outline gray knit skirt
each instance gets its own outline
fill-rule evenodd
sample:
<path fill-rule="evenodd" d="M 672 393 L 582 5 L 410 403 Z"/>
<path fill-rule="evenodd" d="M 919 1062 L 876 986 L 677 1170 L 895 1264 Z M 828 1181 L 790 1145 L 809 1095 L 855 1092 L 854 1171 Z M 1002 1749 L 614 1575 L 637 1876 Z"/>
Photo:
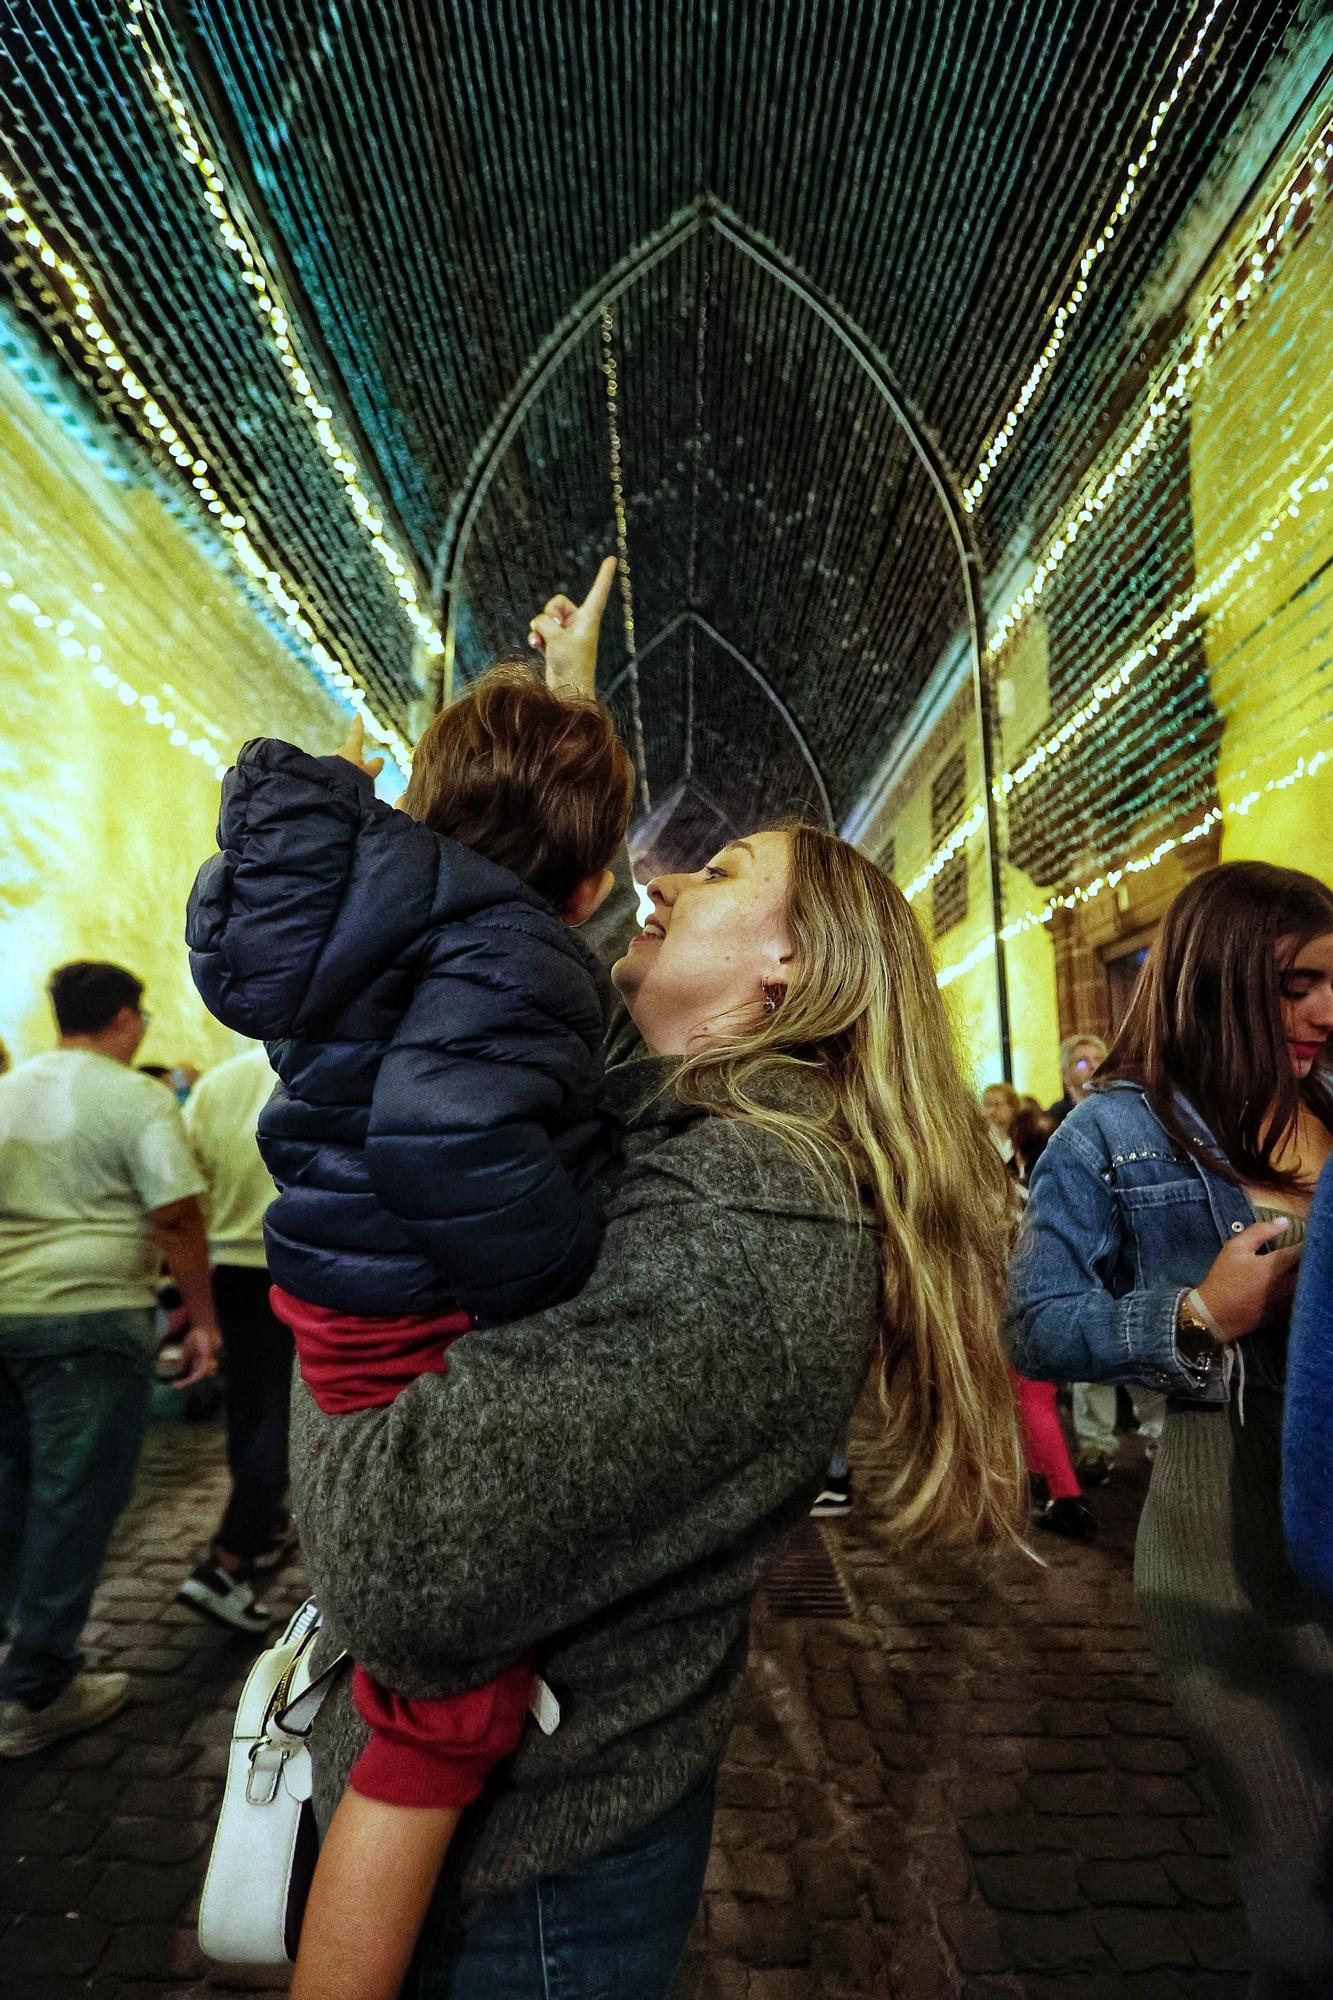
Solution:
<path fill-rule="evenodd" d="M 1252 1388 L 1244 1398 L 1244 1422 L 1237 1407 L 1169 1409 L 1138 1536 L 1134 1578 L 1147 1635 L 1215 1797 L 1218 1813 L 1231 1841 L 1256 1956 L 1256 1996 L 1333 1996 L 1333 1631 L 1294 1577 L 1284 1555 L 1280 1513 L 1281 1394 Z"/>

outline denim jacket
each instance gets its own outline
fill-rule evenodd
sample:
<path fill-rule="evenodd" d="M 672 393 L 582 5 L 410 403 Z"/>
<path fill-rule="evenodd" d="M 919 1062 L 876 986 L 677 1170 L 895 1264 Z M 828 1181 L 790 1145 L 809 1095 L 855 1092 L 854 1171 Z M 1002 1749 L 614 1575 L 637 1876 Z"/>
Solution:
<path fill-rule="evenodd" d="M 1177 1352 L 1175 1330 L 1179 1300 L 1201 1281 L 1222 1246 L 1256 1219 L 1242 1188 L 1204 1167 L 1171 1138 L 1139 1086 L 1119 1079 L 1092 1093 L 1056 1130 L 1035 1169 L 1009 1283 L 1008 1331 L 1017 1370 L 1033 1378 L 1144 1384 L 1196 1403 L 1219 1404 L 1229 1400 L 1231 1367 L 1221 1351 L 1197 1365 Z M 1176 1108 L 1183 1125 L 1212 1147 L 1216 1144 L 1193 1108 L 1180 1096 Z"/>
<path fill-rule="evenodd" d="M 1333 1397 L 1329 1396 L 1333 1378 L 1333 1166 L 1325 1166 L 1315 1192 L 1292 1320 L 1290 1362 L 1283 1440 L 1283 1498 L 1285 1534 L 1292 1565 L 1305 1582 L 1327 1602 L 1333 1603 Z"/>

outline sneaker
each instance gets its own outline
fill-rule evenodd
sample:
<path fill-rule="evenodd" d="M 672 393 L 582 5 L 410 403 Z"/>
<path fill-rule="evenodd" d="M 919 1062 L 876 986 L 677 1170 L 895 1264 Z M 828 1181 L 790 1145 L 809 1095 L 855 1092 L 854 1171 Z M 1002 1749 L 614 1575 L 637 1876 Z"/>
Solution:
<path fill-rule="evenodd" d="M 811 1506 L 810 1513 L 812 1517 L 823 1518 L 847 1515 L 852 1509 L 852 1495 L 850 1474 L 839 1477 L 831 1475 L 826 1477 L 824 1484 Z"/>
<path fill-rule="evenodd" d="M 1095 1537 L 1097 1530 L 1096 1520 L 1089 1508 L 1080 1498 L 1070 1496 L 1052 1500 L 1036 1515 L 1036 1525 L 1044 1530 L 1075 1541 L 1088 1541 Z"/>
<path fill-rule="evenodd" d="M 123 1672 L 82 1672 L 49 1704 L 34 1711 L 18 1700 L 0 1701 L 0 1756 L 14 1758 L 28 1755 L 104 1721 L 123 1706 L 129 1691 L 129 1675 Z"/>
<path fill-rule="evenodd" d="M 243 1577 L 231 1574 L 207 1561 L 198 1565 L 176 1593 L 177 1600 L 233 1629 L 255 1637 L 263 1637 L 274 1622 L 276 1614 L 257 1602 L 252 1585 Z"/>
<path fill-rule="evenodd" d="M 1078 1459 L 1075 1470 L 1082 1486 L 1095 1488 L 1107 1485 L 1112 1478 L 1113 1468 L 1110 1459 L 1104 1453 L 1092 1453 Z"/>

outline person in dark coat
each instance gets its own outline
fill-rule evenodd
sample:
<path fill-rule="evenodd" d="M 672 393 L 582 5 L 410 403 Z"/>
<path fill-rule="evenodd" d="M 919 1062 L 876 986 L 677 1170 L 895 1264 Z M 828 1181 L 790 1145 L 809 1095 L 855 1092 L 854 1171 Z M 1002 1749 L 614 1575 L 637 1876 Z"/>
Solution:
<path fill-rule="evenodd" d="M 597 1219 L 583 1192 L 612 1140 L 601 1106 L 601 1044 L 610 990 L 604 970 L 571 928 L 596 908 L 604 870 L 568 885 L 569 857 L 557 851 L 525 881 L 536 842 L 511 798 L 504 805 L 508 865 L 443 831 L 462 808 L 461 793 L 443 787 L 432 803 L 419 767 L 400 811 L 376 799 L 368 775 L 346 756 L 313 757 L 293 745 L 263 738 L 245 745 L 224 784 L 219 853 L 204 864 L 191 897 L 187 933 L 195 982 L 210 1011 L 229 1027 L 267 1044 L 280 1084 L 258 1122 L 259 1147 L 280 1191 L 264 1223 L 269 1269 L 279 1290 L 312 1305 L 371 1318 L 464 1310 L 482 1322 L 504 1321 L 577 1292 L 596 1256 Z M 613 771 L 616 790 L 592 835 L 599 852 L 622 835 L 631 771 L 623 749 L 593 709 L 605 755 L 585 780 L 600 795 Z M 514 728 L 535 727 L 534 703 L 558 702 L 522 666 L 495 671 L 466 698 L 473 707 L 512 705 Z M 568 754 L 587 757 L 588 743 L 569 741 Z M 544 886 L 564 900 L 561 916 Z"/>
<path fill-rule="evenodd" d="M 1333 1167 L 1326 1167 L 1320 1176 L 1312 1202 L 1291 1324 L 1282 1450 L 1282 1495 L 1285 1542 L 1294 1570 L 1325 1605 L 1333 1606 L 1333 1397 L 1329 1396 L 1333 1377 Z"/>
<path fill-rule="evenodd" d="M 573 932 L 606 897 L 629 817 L 633 769 L 603 704 L 544 684 L 526 665 L 494 667 L 433 723 L 418 747 L 402 812 L 376 799 L 358 725 L 339 755 L 321 759 L 271 739 L 248 743 L 224 783 L 218 855 L 204 865 L 191 900 L 188 928 L 193 976 L 210 1009 L 229 1026 L 264 1040 L 281 1084 L 259 1118 L 259 1146 L 280 1192 L 264 1221 L 274 1306 L 294 1332 L 303 1378 L 322 1409 L 336 1413 L 384 1407 L 421 1374 L 442 1372 L 449 1342 L 478 1322 L 507 1321 L 572 1298 L 592 1270 L 602 1231 L 592 1186 L 618 1152 L 619 1128 L 604 1102 L 602 1053 L 610 1002 L 606 973 Z M 429 1895 L 462 1808 L 478 1796 L 491 1767 L 516 1748 L 534 1686 L 526 1657 L 477 1687 L 443 1698 L 407 1700 L 355 1669 L 355 1705 L 372 1728 L 317 1870 L 292 1993 L 390 2000 L 398 1991 Z M 609 562 L 584 607 L 561 600 L 561 621 L 599 621 L 615 570 Z"/>

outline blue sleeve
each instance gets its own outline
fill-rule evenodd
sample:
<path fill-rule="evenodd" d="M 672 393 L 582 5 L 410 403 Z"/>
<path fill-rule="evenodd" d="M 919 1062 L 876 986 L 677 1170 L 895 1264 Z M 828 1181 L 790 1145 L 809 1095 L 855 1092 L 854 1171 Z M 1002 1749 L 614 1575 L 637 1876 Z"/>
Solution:
<path fill-rule="evenodd" d="M 1178 1356 L 1175 1340 L 1176 1312 L 1184 1287 L 1174 1285 L 1132 1289 L 1123 1282 L 1130 1262 L 1122 1211 L 1094 1145 L 1067 1122 L 1057 1129 L 1034 1171 L 1009 1281 L 1007 1327 L 1015 1364 L 1021 1374 L 1039 1379 L 1139 1384 L 1198 1398 L 1203 1377 Z"/>
<path fill-rule="evenodd" d="M 593 1268 L 600 1241 L 600 1219 L 584 1173 L 576 1177 L 567 1161 L 609 1151 L 609 1124 L 599 1110 L 601 1000 L 590 978 L 520 931 L 460 923 L 439 934 L 407 1011 L 378 1070 L 365 1155 L 375 1192 L 440 1272 L 461 1305 L 485 1323 L 509 1320 L 560 1302 L 577 1293 Z"/>
<path fill-rule="evenodd" d="M 1313 1590 L 1333 1602 L 1333 1168 L 1324 1169 L 1314 1197 L 1294 1307 L 1289 1351 L 1283 1451 L 1283 1510 L 1286 1541 L 1293 1566 Z"/>
<path fill-rule="evenodd" d="M 307 997 L 315 988 L 324 996 L 327 982 L 315 982 L 356 867 L 364 834 L 391 816 L 391 809 L 375 799 L 369 780 L 344 758 L 314 758 L 295 747 L 271 738 L 247 743 L 224 780 L 218 834 L 219 852 L 203 864 L 189 900 L 186 933 L 194 982 L 211 1013 L 224 1024 L 257 1040 L 283 1039 L 299 1030 Z"/>

